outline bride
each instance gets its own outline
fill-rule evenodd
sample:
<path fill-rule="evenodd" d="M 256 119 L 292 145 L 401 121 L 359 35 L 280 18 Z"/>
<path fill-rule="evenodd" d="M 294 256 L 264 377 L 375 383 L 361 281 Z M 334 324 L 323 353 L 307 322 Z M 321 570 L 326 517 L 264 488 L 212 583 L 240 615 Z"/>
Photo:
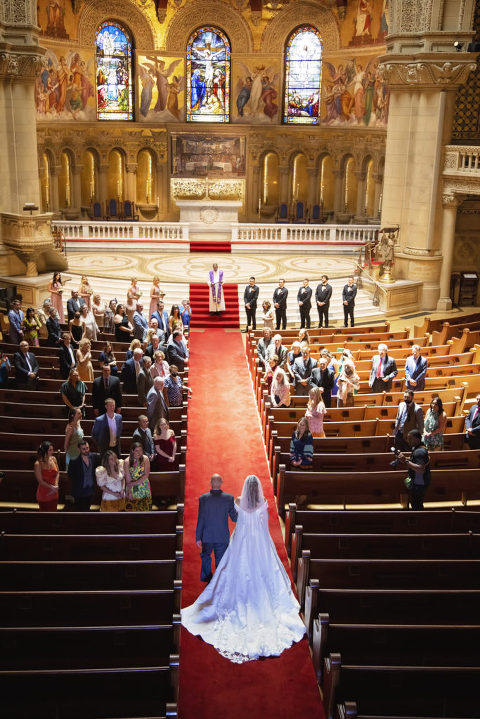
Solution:
<path fill-rule="evenodd" d="M 290 580 L 279 558 L 268 530 L 268 505 L 264 498 L 260 481 L 254 474 L 246 478 L 240 499 L 235 501 L 238 507 L 238 519 L 228 547 L 211 581 L 193 605 L 181 610 L 182 623 L 192 634 L 199 635 L 208 643 L 212 644 L 223 656 L 236 663 L 241 663 L 265 656 L 278 656 L 293 643 L 300 640 L 305 632 L 305 627 L 299 616 L 299 605 L 292 591 Z"/>

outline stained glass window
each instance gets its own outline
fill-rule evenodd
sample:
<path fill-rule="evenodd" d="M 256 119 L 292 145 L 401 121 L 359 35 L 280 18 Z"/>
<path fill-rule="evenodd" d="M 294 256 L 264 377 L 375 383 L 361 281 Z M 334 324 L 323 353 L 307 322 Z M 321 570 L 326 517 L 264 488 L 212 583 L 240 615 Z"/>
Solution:
<path fill-rule="evenodd" d="M 308 26 L 299 27 L 290 35 L 286 47 L 284 117 L 284 123 L 301 124 L 317 124 L 320 120 L 321 72 L 322 60 L 322 40 L 320 34 L 314 27 Z"/>
<path fill-rule="evenodd" d="M 230 59 L 230 45 L 225 33 L 213 27 L 201 27 L 194 32 L 190 38 L 187 48 L 187 121 L 196 122 L 229 122 Z"/>
<path fill-rule="evenodd" d="M 119 25 L 112 21 L 105 21 L 99 28 L 96 38 L 96 76 L 97 98 L 97 120 L 133 120 L 132 71 L 132 44 L 128 32 Z"/>

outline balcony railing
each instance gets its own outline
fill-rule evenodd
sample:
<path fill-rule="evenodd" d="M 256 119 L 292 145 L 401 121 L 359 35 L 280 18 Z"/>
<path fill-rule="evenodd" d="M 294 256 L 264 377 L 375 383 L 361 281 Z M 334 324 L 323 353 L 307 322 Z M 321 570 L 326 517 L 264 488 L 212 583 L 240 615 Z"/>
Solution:
<path fill-rule="evenodd" d="M 445 147 L 445 154 L 443 174 L 446 175 L 469 176 L 473 176 L 480 179 L 480 146 L 454 146 L 450 145 Z"/>

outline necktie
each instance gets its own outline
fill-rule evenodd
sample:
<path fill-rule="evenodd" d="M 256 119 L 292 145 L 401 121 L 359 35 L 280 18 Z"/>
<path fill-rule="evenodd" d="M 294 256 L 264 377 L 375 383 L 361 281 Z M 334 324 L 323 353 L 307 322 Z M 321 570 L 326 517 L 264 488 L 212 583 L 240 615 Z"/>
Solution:
<path fill-rule="evenodd" d="M 379 360 L 377 368 L 376 375 L 377 378 L 381 378 L 382 376 L 382 363 L 383 361 L 381 357 L 379 357 Z"/>
<path fill-rule="evenodd" d="M 29 372 L 32 372 L 32 367 L 29 360 L 28 355 L 28 353 L 25 353 L 25 358 L 28 368 Z"/>
<path fill-rule="evenodd" d="M 105 379 L 105 389 L 108 390 L 109 386 L 109 380 L 107 379 Z"/>

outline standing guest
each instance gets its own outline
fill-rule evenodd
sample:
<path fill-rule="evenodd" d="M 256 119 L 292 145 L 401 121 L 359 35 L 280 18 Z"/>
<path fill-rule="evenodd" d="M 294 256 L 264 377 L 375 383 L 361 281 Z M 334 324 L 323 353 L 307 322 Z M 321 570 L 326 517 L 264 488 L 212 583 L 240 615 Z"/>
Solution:
<path fill-rule="evenodd" d="M 298 334 L 298 343 L 299 341 L 302 347 L 304 342 L 307 345 L 311 344 L 310 343 L 310 339 L 307 328 L 300 328 Z"/>
<path fill-rule="evenodd" d="M 295 395 L 308 395 L 311 377 L 313 370 L 317 365 L 317 361 L 310 357 L 310 350 L 308 346 L 304 346 L 302 349 L 302 356 L 294 360 L 293 370 L 295 389 Z"/>
<path fill-rule="evenodd" d="M 285 281 L 282 277 L 279 281 L 278 285 L 273 294 L 273 305 L 275 309 L 276 323 L 276 330 L 280 330 L 280 326 L 282 323 L 282 329 L 285 330 L 287 326 L 287 314 L 286 316 L 287 304 L 288 290 L 285 286 Z"/>
<path fill-rule="evenodd" d="M 183 324 L 180 312 L 180 308 L 178 304 L 174 304 L 171 308 L 169 319 L 169 328 L 171 333 L 175 327 L 180 327 L 183 331 Z"/>
<path fill-rule="evenodd" d="M 312 387 L 322 388 L 322 398 L 324 403 L 327 408 L 331 408 L 331 395 L 334 384 L 334 370 L 328 367 L 328 362 L 326 357 L 320 356 L 317 366 L 312 372 L 310 383 Z"/>
<path fill-rule="evenodd" d="M 67 302 L 67 313 L 68 321 L 72 320 L 77 312 L 80 313 L 81 307 L 85 304 L 85 300 L 83 298 L 79 298 L 79 294 L 77 290 L 71 290 L 71 298 Z"/>
<path fill-rule="evenodd" d="M 54 272 L 53 276 L 48 285 L 48 290 L 50 293 L 50 298 L 51 306 L 57 310 L 59 320 L 62 325 L 65 321 L 63 303 L 63 293 L 64 289 L 60 272 Z"/>
<path fill-rule="evenodd" d="M 84 336 L 90 340 L 97 341 L 97 336 L 98 328 L 92 311 L 88 309 L 87 305 L 83 305 L 81 309 L 80 316 L 81 321 L 83 324 L 85 329 L 84 332 Z"/>
<path fill-rule="evenodd" d="M 248 332 L 249 328 L 256 330 L 256 312 L 259 293 L 259 288 L 255 283 L 255 277 L 251 276 L 249 279 L 249 283 L 244 290 L 244 302 L 247 320 L 247 324 L 245 332 Z"/>
<path fill-rule="evenodd" d="M 318 327 L 320 328 L 324 325 L 327 329 L 329 325 L 329 308 L 332 292 L 332 288 L 328 281 L 328 275 L 322 275 L 321 282 L 316 289 L 315 296 L 318 314 Z"/>
<path fill-rule="evenodd" d="M 444 450 L 444 434 L 447 422 L 447 416 L 443 408 L 443 404 L 440 397 L 434 397 L 427 412 L 425 417 L 423 438 L 422 439 L 428 451 Z"/>
<path fill-rule="evenodd" d="M 165 359 L 165 354 L 160 350 L 155 350 L 153 357 L 154 360 L 150 369 L 150 373 L 153 379 L 158 376 L 164 379 L 169 375 L 170 371 L 169 366 Z"/>
<path fill-rule="evenodd" d="M 209 314 L 219 315 L 225 311 L 225 301 L 223 289 L 223 271 L 218 269 L 218 264 L 214 262 L 212 270 L 209 271 L 208 279 L 209 291 Z"/>
<path fill-rule="evenodd" d="M 264 328 L 268 328 L 273 330 L 274 315 L 271 303 L 267 300 L 263 300 L 262 307 L 263 312 L 262 317 L 264 325 L 263 324 Z"/>
<path fill-rule="evenodd" d="M 152 507 L 152 498 L 149 480 L 150 468 L 150 462 L 148 457 L 143 454 L 143 448 L 140 442 L 132 443 L 129 457 L 125 460 L 124 464 L 126 484 L 126 503 L 125 507 L 126 511 L 151 511 Z"/>
<path fill-rule="evenodd" d="M 54 456 L 54 447 L 52 443 L 48 441 L 43 441 L 40 446 L 37 453 L 37 459 L 34 465 L 34 473 L 38 484 L 36 496 L 40 511 L 57 511 L 60 474 L 56 458 Z"/>
<path fill-rule="evenodd" d="M 373 356 L 371 371 L 369 381 L 369 385 L 373 393 L 391 391 L 392 381 L 398 372 L 395 359 L 388 356 L 388 349 L 387 345 L 383 343 L 378 345 L 378 355 Z"/>
<path fill-rule="evenodd" d="M 48 339 L 48 331 L 46 325 L 47 319 L 50 315 L 51 304 L 49 297 L 43 301 L 41 308 L 38 308 L 37 312 L 37 316 L 40 322 L 40 327 L 38 335 L 40 339 Z"/>
<path fill-rule="evenodd" d="M 266 352 L 266 358 L 268 362 L 275 354 L 278 358 L 278 366 L 285 368 L 287 367 L 288 357 L 288 352 L 287 348 L 282 345 L 282 339 L 281 335 L 277 334 L 273 337 L 273 344 L 270 344 Z"/>
<path fill-rule="evenodd" d="M 171 407 L 178 406 L 182 406 L 183 402 L 183 394 L 184 388 L 190 397 L 192 395 L 192 391 L 182 380 L 178 373 L 178 367 L 172 364 L 169 368 L 169 375 L 164 380 L 164 387 L 167 393 L 168 405 Z"/>
<path fill-rule="evenodd" d="M 143 305 L 141 302 L 137 302 L 135 311 L 133 315 L 132 323 L 133 325 L 133 334 L 134 338 L 143 341 L 145 335 L 148 329 L 148 322 L 146 318 L 143 313 Z"/>
<path fill-rule="evenodd" d="M 167 359 L 170 365 L 175 364 L 178 368 L 180 372 L 183 372 L 188 361 L 189 353 L 185 341 L 183 337 L 183 333 L 181 329 L 175 329 L 168 341 L 167 346 Z"/>
<path fill-rule="evenodd" d="M 91 309 L 91 296 L 93 295 L 93 291 L 90 285 L 87 277 L 84 274 L 81 278 L 81 281 L 78 293 L 79 293 L 79 297 L 83 299 L 89 312 Z"/>
<path fill-rule="evenodd" d="M 133 339 L 129 346 L 129 347 L 126 353 L 125 360 L 126 361 L 127 361 L 133 358 L 133 355 L 136 348 L 142 349 L 142 345 L 141 340 L 137 339 Z"/>
<path fill-rule="evenodd" d="M 112 334 L 115 332 L 115 328 L 114 319 L 116 312 L 117 303 L 116 299 L 112 299 L 109 303 L 105 310 L 104 323 L 103 332 Z"/>
<path fill-rule="evenodd" d="M 60 374 L 63 379 L 67 379 L 72 368 L 76 367 L 76 358 L 71 345 L 71 334 L 65 331 L 62 335 L 62 340 L 58 352 L 60 364 Z"/>
<path fill-rule="evenodd" d="M 346 284 L 343 289 L 342 295 L 344 314 L 344 326 L 348 328 L 348 320 L 350 317 L 350 326 L 354 328 L 354 313 L 355 299 L 357 292 L 357 288 L 354 282 L 354 277 L 349 277 Z"/>
<path fill-rule="evenodd" d="M 65 405 L 65 413 L 68 417 L 69 411 L 78 408 L 81 412 L 83 417 L 85 416 L 85 408 L 86 386 L 79 378 L 77 367 L 72 367 L 69 374 L 68 380 L 61 385 L 60 391 L 62 399 Z"/>
<path fill-rule="evenodd" d="M 165 293 L 160 289 L 160 278 L 155 275 L 152 281 L 152 287 L 150 291 L 150 298 L 149 316 L 150 318 L 157 308 L 157 304 L 163 297 Z"/>
<path fill-rule="evenodd" d="M 92 301 L 91 310 L 98 329 L 104 329 L 106 309 L 106 306 L 102 306 L 101 298 L 99 294 L 92 294 Z"/>
<path fill-rule="evenodd" d="M 22 340 L 19 347 L 19 351 L 14 354 L 13 361 L 15 368 L 15 379 L 17 387 L 28 389 L 36 389 L 39 370 L 39 365 L 34 353 L 30 352 L 27 340 Z"/>
<path fill-rule="evenodd" d="M 407 439 L 411 453 L 409 459 L 402 453 L 398 456 L 407 463 L 409 481 L 408 485 L 409 501 L 412 510 L 423 510 L 424 494 L 430 483 L 431 476 L 430 467 L 430 461 L 428 451 L 421 439 L 421 434 L 418 429 L 414 429 L 409 432 Z"/>
<path fill-rule="evenodd" d="M 326 413 L 326 407 L 322 397 L 322 388 L 315 386 L 310 389 L 306 413 L 306 417 L 308 421 L 309 428 L 313 437 L 325 438 L 325 433 L 323 427 L 324 417 Z"/>
<path fill-rule="evenodd" d="M 9 324 L 9 339 L 12 344 L 19 344 L 23 338 L 24 334 L 22 326 L 22 323 L 24 319 L 24 314 L 21 309 L 21 305 L 19 299 L 14 299 L 11 304 L 11 308 L 8 314 Z"/>
<path fill-rule="evenodd" d="M 288 353 L 287 358 L 287 369 L 289 373 L 291 379 L 294 380 L 293 369 L 294 362 L 297 358 L 301 358 L 301 354 L 302 350 L 301 343 L 298 341 L 294 341 L 291 346 L 291 349 Z"/>
<path fill-rule="evenodd" d="M 115 412 L 115 401 L 112 397 L 105 400 L 105 413 L 97 417 L 94 422 L 92 429 L 92 438 L 95 442 L 101 458 L 107 450 L 112 450 L 119 458 L 121 451 L 121 437 L 123 424 L 122 417 L 120 413 Z"/>
<path fill-rule="evenodd" d="M 41 327 L 41 323 L 33 307 L 29 307 L 26 311 L 25 316 L 22 322 L 23 335 L 25 340 L 31 345 L 35 347 L 39 347 L 39 331 Z"/>
<path fill-rule="evenodd" d="M 155 449 L 151 430 L 148 425 L 148 416 L 141 414 L 138 418 L 138 426 L 133 433 L 132 442 L 141 442 L 143 449 L 143 453 L 146 454 L 151 462 L 153 461 L 155 454 Z"/>
<path fill-rule="evenodd" d="M 425 387 L 425 380 L 427 369 L 427 359 L 421 355 L 421 349 L 419 345 L 416 344 L 412 346 L 412 352 L 411 356 L 407 358 L 405 366 L 405 380 L 407 389 L 411 389 L 414 391 L 423 391 Z"/>
<path fill-rule="evenodd" d="M 263 337 L 259 341 L 257 345 L 257 353 L 259 361 L 261 367 L 266 368 L 267 362 L 266 356 L 268 347 L 273 343 L 272 330 L 268 327 L 264 327 L 263 333 Z"/>
<path fill-rule="evenodd" d="M 165 340 L 169 338 L 170 332 L 168 314 L 165 308 L 164 303 L 161 299 L 157 304 L 157 310 L 151 315 L 150 320 L 154 318 L 158 321 L 158 329 L 164 333 Z"/>
<path fill-rule="evenodd" d="M 157 336 L 160 344 L 164 345 L 166 341 L 164 331 L 159 329 L 158 320 L 154 317 L 151 318 L 149 327 L 146 331 L 143 338 L 143 343 L 145 348 L 152 343 L 152 338 Z"/>
<path fill-rule="evenodd" d="M 133 328 L 129 321 L 126 311 L 125 306 L 119 303 L 116 308 L 114 319 L 113 318 L 115 333 L 115 340 L 118 342 L 128 342 L 131 340 L 133 333 Z"/>
<path fill-rule="evenodd" d="M 92 386 L 92 406 L 95 417 L 98 417 L 104 410 L 106 398 L 114 398 L 116 407 L 120 413 L 123 402 L 121 387 L 119 378 L 111 375 L 111 367 L 107 364 L 102 366 L 102 376 L 94 379 Z"/>
<path fill-rule="evenodd" d="M 150 340 L 146 347 L 145 351 L 145 355 L 148 356 L 153 360 L 156 352 L 161 351 L 164 355 L 168 348 L 162 343 L 157 334 L 150 334 L 146 333 Z M 149 333 L 151 332 L 149 329 Z"/>
<path fill-rule="evenodd" d="M 302 468 L 306 467 L 311 468 L 313 460 L 313 438 L 309 426 L 307 418 L 303 417 L 299 421 L 296 428 L 292 434 L 290 446 L 290 457 L 292 466 Z"/>
<path fill-rule="evenodd" d="M 82 321 L 80 312 L 76 312 L 73 318 L 69 322 L 69 328 L 71 339 L 72 346 L 76 349 L 78 349 L 80 341 L 86 336 L 86 329 L 85 325 Z"/>
<path fill-rule="evenodd" d="M 46 322 L 47 331 L 48 335 L 47 340 L 47 344 L 50 346 L 59 346 L 61 342 L 61 337 L 62 333 L 57 311 L 53 306 L 49 312 L 49 316 Z"/>
<path fill-rule="evenodd" d="M 267 386 L 267 391 L 270 393 L 274 375 L 279 365 L 279 360 L 278 355 L 274 354 L 270 356 L 268 361 L 264 376 L 264 380 Z"/>
<path fill-rule="evenodd" d="M 96 480 L 98 485 L 102 491 L 102 498 L 100 507 L 100 511 L 107 512 L 125 511 L 125 485 L 124 462 L 112 451 L 108 450 L 104 455 L 102 459 L 102 465 L 96 468 Z"/>
<path fill-rule="evenodd" d="M 137 376 L 137 390 L 139 401 L 142 406 L 147 406 L 146 398 L 149 391 L 153 385 L 153 378 L 150 372 L 152 361 L 149 356 L 143 356 L 142 365 L 140 371 Z"/>
<path fill-rule="evenodd" d="M 123 392 L 127 394 L 138 394 L 137 379 L 142 367 L 143 351 L 140 347 L 134 349 L 132 358 L 124 362 L 121 373 L 121 378 L 123 385 Z"/>
<path fill-rule="evenodd" d="M 0 388 L 7 388 L 8 380 L 11 369 L 11 364 L 7 355 L 2 351 L 0 354 Z"/>
<path fill-rule="evenodd" d="M 337 379 L 337 407 L 341 407 L 354 406 L 354 395 L 360 387 L 360 379 L 355 369 L 353 362 L 349 360 L 345 360 Z"/>
<path fill-rule="evenodd" d="M 64 446 L 66 469 L 68 470 L 69 461 L 78 457 L 80 453 L 79 444 L 84 438 L 84 432 L 81 426 L 82 413 L 80 409 L 76 408 L 69 411 L 68 418 L 68 423 L 66 427 L 65 434 Z"/>
<path fill-rule="evenodd" d="M 94 378 L 93 368 L 91 360 L 91 343 L 89 339 L 85 338 L 80 341 L 79 346 L 76 352 L 78 374 L 80 379 L 85 382 L 93 382 Z"/>
<path fill-rule="evenodd" d="M 394 443 L 395 449 L 402 451 L 408 451 L 409 448 L 408 439 L 409 430 L 416 429 L 420 432 L 420 437 L 424 429 L 424 416 L 422 408 L 414 402 L 414 394 L 412 390 L 406 390 L 404 393 L 404 401 L 399 403 L 396 419 L 394 433 Z"/>
<path fill-rule="evenodd" d="M 311 319 L 310 318 L 311 304 L 312 290 L 309 286 L 309 281 L 306 277 L 303 282 L 303 286 L 299 290 L 297 294 L 297 303 L 299 307 L 301 324 L 301 328 L 310 328 Z"/>
<path fill-rule="evenodd" d="M 340 364 L 335 357 L 328 349 L 324 348 L 320 352 L 320 359 L 324 358 L 327 363 L 327 369 L 332 370 L 334 379 L 333 388 L 332 386 L 331 393 L 332 397 L 336 397 L 337 392 L 338 388 L 337 386 L 336 379 L 340 372 Z M 353 363 L 353 356 L 349 350 L 344 350 L 344 354 L 346 351 Z M 324 393 L 324 402 L 326 402 L 326 398 Z"/>
<path fill-rule="evenodd" d="M 110 368 L 112 376 L 117 376 L 118 372 L 118 368 L 117 363 L 112 347 L 111 343 L 108 341 L 104 343 L 104 350 L 100 353 L 98 361 L 101 370 L 107 364 Z"/>
<path fill-rule="evenodd" d="M 291 401 L 290 394 L 290 386 L 287 375 L 283 369 L 279 368 L 273 374 L 272 382 L 270 388 L 270 398 L 272 406 L 273 407 L 281 408 L 290 406 Z"/>
<path fill-rule="evenodd" d="M 167 403 L 164 394 L 164 380 L 160 377 L 155 377 L 153 386 L 147 394 L 147 414 L 149 421 L 149 426 L 152 431 L 156 427 L 162 417 L 169 419 L 169 412 Z"/>
<path fill-rule="evenodd" d="M 96 480 L 95 471 L 100 462 L 100 458 L 98 453 L 90 452 L 90 445 L 85 439 L 79 442 L 79 448 L 80 452 L 78 457 L 70 461 L 68 467 L 68 474 L 72 485 L 71 492 L 74 498 L 74 507 L 75 511 L 89 511 L 96 485 Z"/>
<path fill-rule="evenodd" d="M 157 471 L 167 470 L 171 468 L 170 465 L 174 462 L 177 449 L 177 444 L 174 431 L 170 427 L 168 422 L 165 418 L 161 418 L 154 432 L 153 438 L 155 449 L 154 469 Z"/>
<path fill-rule="evenodd" d="M 465 419 L 465 440 L 471 449 L 480 449 L 480 394 L 477 394 L 476 399 L 476 404 L 471 407 Z"/>
<path fill-rule="evenodd" d="M 180 307 L 181 317 L 183 325 L 185 329 L 186 335 L 188 338 L 190 335 L 190 330 L 192 311 L 189 299 L 187 298 L 182 300 L 182 304 Z"/>
<path fill-rule="evenodd" d="M 133 314 L 136 308 L 136 305 L 142 294 L 142 293 L 137 284 L 137 280 L 134 276 L 131 280 L 131 284 L 127 291 L 127 301 L 125 307 L 128 319 L 130 323 L 132 322 Z"/>

